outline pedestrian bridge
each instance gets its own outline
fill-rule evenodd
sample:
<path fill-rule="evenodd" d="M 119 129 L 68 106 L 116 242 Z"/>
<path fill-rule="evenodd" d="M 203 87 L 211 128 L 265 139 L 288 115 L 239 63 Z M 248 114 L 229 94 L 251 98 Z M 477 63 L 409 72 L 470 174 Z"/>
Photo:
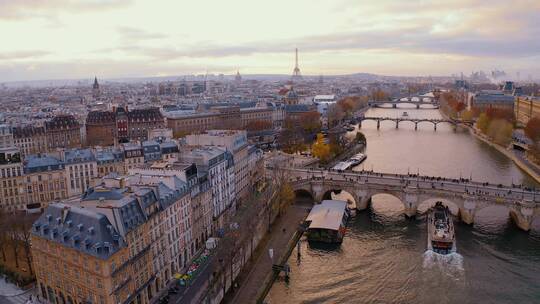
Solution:
<path fill-rule="evenodd" d="M 395 123 L 395 128 L 398 129 L 401 122 L 410 122 L 414 124 L 416 131 L 420 123 L 429 123 L 433 125 L 435 132 L 437 129 L 437 125 L 441 123 L 446 123 L 451 125 L 455 127 L 460 124 L 467 125 L 473 125 L 475 121 L 471 121 L 452 119 L 426 119 L 403 117 L 392 118 L 390 117 L 359 117 L 359 127 L 361 129 L 362 121 L 371 120 L 377 122 L 377 129 L 379 129 L 381 122 L 386 121 L 391 121 Z"/>
<path fill-rule="evenodd" d="M 468 224 L 473 224 L 475 215 L 481 209 L 496 205 L 507 207 L 512 218 L 518 227 L 526 231 L 530 230 L 533 219 L 540 216 L 540 191 L 514 186 L 507 186 L 476 182 L 464 179 L 451 179 L 426 176 L 393 174 L 359 171 L 341 171 L 317 169 L 285 168 L 274 169 L 269 167 L 269 172 L 280 172 L 284 178 L 290 182 L 293 189 L 297 194 L 302 192 L 311 195 L 316 202 L 320 202 L 324 198 L 329 197 L 332 192 L 346 191 L 353 196 L 358 210 L 363 210 L 368 208 L 372 196 L 379 194 L 389 194 L 399 198 L 404 207 L 404 213 L 411 218 L 416 215 L 418 206 L 428 200 L 440 200 L 453 202 L 459 209 L 459 215 L 462 221 Z"/>
<path fill-rule="evenodd" d="M 376 107 L 380 107 L 387 104 L 392 106 L 392 108 L 397 108 L 397 104 L 412 104 L 416 106 L 416 108 L 420 108 L 420 105 L 432 105 L 437 108 L 439 107 L 439 103 L 436 98 L 432 96 L 422 95 L 415 95 L 413 96 L 406 96 L 397 98 L 390 101 L 369 101 L 367 106 Z"/>

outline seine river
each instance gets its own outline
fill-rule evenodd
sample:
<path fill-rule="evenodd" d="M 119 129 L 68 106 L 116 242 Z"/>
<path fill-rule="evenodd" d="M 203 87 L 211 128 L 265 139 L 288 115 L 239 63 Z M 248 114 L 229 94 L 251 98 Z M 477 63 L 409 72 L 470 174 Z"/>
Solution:
<path fill-rule="evenodd" d="M 349 221 L 347 234 L 341 246 L 334 248 L 326 246 L 314 247 L 302 239 L 300 260 L 295 248 L 289 260 L 292 272 L 289 282 L 280 279 L 274 283 L 266 300 L 271 304 L 292 303 L 535 303 L 540 303 L 540 220 L 535 220 L 532 231 L 528 233 L 519 230 L 510 222 L 508 212 L 504 207 L 496 206 L 483 209 L 476 215 L 473 227 L 456 222 L 458 255 L 440 256 L 425 251 L 427 238 L 425 216 L 421 214 L 412 220 L 403 218 L 401 204 L 395 197 L 381 194 L 373 197 L 370 209 L 359 213 Z M 361 129 L 367 138 L 367 159 L 363 165 L 365 169 L 382 172 L 413 173 L 419 172 L 423 175 L 455 177 L 471 177 L 475 180 L 506 184 L 521 183 L 538 187 L 535 183 L 500 153 L 477 139 L 465 130 L 454 131 L 450 126 L 439 124 L 436 133 L 431 124 L 423 123 L 416 132 L 412 123 L 403 122 L 396 131 L 394 122 L 381 122 L 381 129 L 377 131 L 375 122 L 365 121 Z M 365 116 L 381 116 L 398 117 L 406 110 L 411 117 L 432 118 L 442 118 L 437 109 L 412 109 L 405 106 L 397 109 L 370 109 Z M 429 208 L 429 202 L 419 207 L 420 212 Z"/>

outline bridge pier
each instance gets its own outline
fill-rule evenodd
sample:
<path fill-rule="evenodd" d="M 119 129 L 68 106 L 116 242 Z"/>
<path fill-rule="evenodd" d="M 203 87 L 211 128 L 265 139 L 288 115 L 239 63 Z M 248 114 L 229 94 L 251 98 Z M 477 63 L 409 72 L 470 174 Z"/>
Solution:
<path fill-rule="evenodd" d="M 358 124 L 358 128 L 361 129 L 362 125 L 362 120 L 359 120 Z"/>
<path fill-rule="evenodd" d="M 392 108 L 397 108 L 397 104 L 395 102 L 393 105 L 392 103 Z"/>
<path fill-rule="evenodd" d="M 464 208 L 460 208 L 459 211 L 459 216 L 461 220 L 462 221 L 467 224 L 471 226 L 474 222 L 474 218 L 476 209 L 476 202 L 470 199 L 466 199 L 464 203 Z"/>
<path fill-rule="evenodd" d="M 531 201 L 524 201 L 520 202 L 516 202 L 516 204 L 510 208 L 510 215 L 516 226 L 525 231 L 529 231 L 531 229 L 532 219 L 533 221 L 534 207 L 535 203 Z"/>
<path fill-rule="evenodd" d="M 417 104 L 416 107 L 416 109 L 420 109 L 420 104 Z"/>
<path fill-rule="evenodd" d="M 415 123 L 415 130 L 416 132 L 418 128 L 418 124 L 416 121 Z"/>
<path fill-rule="evenodd" d="M 438 124 L 434 123 L 434 131 L 437 131 L 437 125 Z"/>
<path fill-rule="evenodd" d="M 395 128 L 398 129 L 399 125 L 399 120 L 396 120 L 396 124 Z"/>
<path fill-rule="evenodd" d="M 377 129 L 380 129 L 380 120 L 377 120 Z"/>
<path fill-rule="evenodd" d="M 409 218 L 413 218 L 416 216 L 418 203 L 418 195 L 414 193 L 407 191 L 406 190 L 404 197 L 404 212 L 406 217 Z"/>

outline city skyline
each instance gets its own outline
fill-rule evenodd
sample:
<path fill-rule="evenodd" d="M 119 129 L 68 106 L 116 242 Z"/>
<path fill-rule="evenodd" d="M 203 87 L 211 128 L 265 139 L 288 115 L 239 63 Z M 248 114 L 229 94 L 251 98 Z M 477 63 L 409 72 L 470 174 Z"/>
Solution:
<path fill-rule="evenodd" d="M 79 1 L 57 0 L 44 2 L 29 0 L 25 1 L 0 1 L 0 33 L 4 38 L 0 51 L 0 81 L 86 78 L 92 75 L 108 78 L 167 76 L 210 72 L 233 74 L 239 69 L 242 74 L 291 74 L 294 67 L 294 49 L 298 47 L 300 54 L 300 67 L 304 75 L 331 75 L 363 72 L 386 75 L 407 76 L 449 75 L 478 70 L 503 69 L 514 76 L 519 70 L 523 79 L 540 76 L 540 42 L 532 38 L 540 35 L 539 21 L 534 17 L 540 10 L 540 3 L 526 0 L 513 2 L 509 7 L 505 1 L 491 1 L 488 5 L 478 0 L 463 0 L 446 3 L 438 1 L 406 2 L 388 0 L 376 2 L 341 0 L 312 5 L 309 1 L 255 3 L 243 0 L 214 3 L 210 1 L 145 3 L 141 1 L 122 0 L 106 1 L 91 0 Z"/>

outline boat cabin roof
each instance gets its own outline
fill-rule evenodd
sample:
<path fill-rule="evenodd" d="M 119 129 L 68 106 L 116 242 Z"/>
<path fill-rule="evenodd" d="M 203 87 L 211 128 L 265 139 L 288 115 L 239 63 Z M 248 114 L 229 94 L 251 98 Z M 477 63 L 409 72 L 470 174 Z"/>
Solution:
<path fill-rule="evenodd" d="M 307 229 L 323 229 L 338 230 L 342 223 L 347 204 L 346 202 L 338 200 L 324 200 L 319 204 L 314 206 L 308 216 L 306 221 L 312 221 Z"/>

